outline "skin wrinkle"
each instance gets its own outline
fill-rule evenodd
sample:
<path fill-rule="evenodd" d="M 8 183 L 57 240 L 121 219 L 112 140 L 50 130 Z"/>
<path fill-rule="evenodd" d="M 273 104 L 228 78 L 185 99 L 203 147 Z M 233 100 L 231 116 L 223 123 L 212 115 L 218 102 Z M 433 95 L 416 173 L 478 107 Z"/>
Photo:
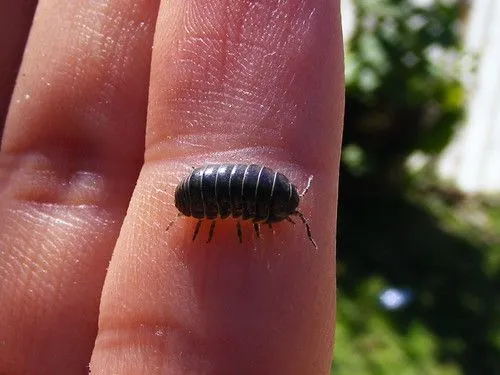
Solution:
<path fill-rule="evenodd" d="M 182 113 L 190 115 L 186 117 L 193 118 L 191 123 L 198 124 L 201 120 L 205 123 L 216 122 L 222 121 L 226 124 L 234 125 L 235 128 L 244 128 L 247 132 L 249 127 L 244 125 L 252 118 L 257 118 L 254 127 L 260 125 L 266 113 L 270 113 L 270 107 L 260 103 L 257 108 L 249 111 L 245 105 L 245 99 L 235 96 L 234 99 L 241 100 L 241 103 L 228 103 L 228 99 L 232 95 L 226 94 L 225 98 L 218 100 L 204 100 L 204 101 L 193 99 L 179 99 L 173 101 L 181 104 L 176 106 L 175 110 L 171 111 L 173 116 Z M 222 120 L 217 113 L 221 111 L 214 111 L 214 109 L 225 110 L 228 114 Z M 239 111 L 239 119 L 229 117 L 231 112 Z M 195 111 L 191 110 L 192 107 L 199 108 Z M 242 118 L 249 119 L 241 122 Z"/>
<path fill-rule="evenodd" d="M 137 35 L 146 31 L 150 24 L 150 20 L 139 21 L 132 15 L 139 12 L 135 3 L 125 17 L 122 11 L 109 6 L 108 1 L 95 1 L 92 7 L 82 7 L 79 13 L 74 16 L 73 28 L 79 31 L 77 41 L 72 46 L 78 53 L 69 55 L 76 56 L 80 64 L 73 68 L 81 69 L 84 65 L 92 68 L 91 72 L 79 71 L 79 75 L 98 72 L 102 72 L 102 76 L 112 74 L 111 79 L 102 80 L 109 85 L 107 89 L 114 90 L 117 83 L 122 83 L 127 77 L 127 66 L 130 62 L 130 48 L 135 42 Z M 95 80 L 101 81 L 100 77 L 96 75 Z M 87 63 L 86 59 L 90 59 L 93 63 Z M 94 69 L 97 65 L 102 69 Z M 107 91 L 104 86 L 103 94 Z M 113 62 L 109 67 L 109 60 Z"/>
<path fill-rule="evenodd" d="M 121 281 L 137 290 L 143 291 L 139 297 L 131 290 L 134 299 L 139 298 L 138 305 L 134 306 L 127 303 L 128 299 L 117 301 L 111 300 L 105 310 L 101 311 L 100 322 L 100 329 L 106 339 L 107 334 L 119 335 L 122 330 L 141 331 L 143 327 L 164 326 L 168 321 L 168 327 L 188 327 L 199 326 L 199 318 L 196 313 L 200 308 L 192 295 L 192 278 L 187 276 L 185 262 L 172 254 L 168 254 L 168 260 L 164 255 L 162 264 L 166 264 L 165 272 L 169 272 L 172 276 L 168 284 L 164 283 L 162 278 L 158 278 L 155 290 L 149 288 L 150 283 L 146 280 L 140 279 L 129 279 L 131 275 L 120 275 Z M 128 260 L 140 268 L 142 263 L 151 264 L 149 259 L 145 260 L 130 251 L 129 257 L 134 258 Z M 147 251 L 162 251 L 163 246 L 158 245 L 152 248 Z M 129 316 L 130 320 L 116 319 L 117 316 Z M 106 298 L 109 291 L 105 290 L 102 298 Z M 176 300 L 175 306 L 171 305 L 170 300 Z M 147 301 L 157 301 L 153 306 Z M 158 293 L 158 289 L 164 291 L 164 293 Z M 96 345 L 101 345 L 99 341 Z"/>
<path fill-rule="evenodd" d="M 80 206 L 91 207 L 100 203 L 108 199 L 107 185 L 102 176 L 93 172 L 85 171 L 79 171 L 73 172 L 64 177 L 60 174 L 49 170 L 43 171 L 33 171 L 21 169 L 12 177 L 11 182 L 8 188 L 4 193 L 13 197 L 18 201 L 23 202 L 30 202 L 38 204 L 51 204 L 55 206 L 71 206 L 76 207 Z M 25 183 L 30 179 L 31 183 Z"/>
<path fill-rule="evenodd" d="M 228 96 L 229 97 L 231 98 L 231 94 L 230 94 L 226 91 L 222 92 L 224 93 L 206 91 L 205 94 L 212 95 L 217 95 L 227 100 Z M 234 99 L 239 99 L 239 95 L 232 95 L 233 100 Z M 242 98 L 243 103 L 245 103 L 249 101 L 244 99 L 246 98 Z M 183 100 L 181 99 L 176 98 L 177 102 Z M 204 81 L 202 81 L 201 82 L 197 82 L 199 86 L 199 84 Z M 247 91 L 246 93 L 251 93 L 251 91 Z M 210 108 L 210 104 L 206 107 Z M 193 90 L 195 93 L 196 94 L 196 90 Z M 245 92 L 243 89 L 241 92 Z M 257 98 L 257 96 L 255 93 L 255 97 Z M 213 102 L 217 102 L 219 100 L 217 100 Z M 239 88 L 237 92 L 239 92 Z M 189 92 L 189 88 L 188 91 L 186 92 Z M 231 104 L 228 105 L 231 106 Z"/>
<path fill-rule="evenodd" d="M 217 18 L 202 6 L 192 8 L 189 6 L 183 21 L 185 36 L 179 45 L 180 58 L 174 61 L 183 78 L 172 89 L 170 100 L 172 116 L 176 116 L 178 110 L 189 115 L 189 106 L 205 108 L 203 115 L 210 122 L 233 118 L 235 112 L 240 119 L 242 114 L 249 120 L 239 122 L 242 128 L 258 114 L 258 122 L 267 126 L 274 126 L 280 133 L 284 123 L 293 125 L 297 120 L 297 103 L 288 103 L 283 106 L 281 98 L 282 92 L 276 92 L 276 87 L 283 87 L 277 80 L 286 80 L 288 88 L 293 85 L 295 75 L 291 72 L 276 76 L 278 72 L 283 71 L 283 66 L 293 66 L 288 60 L 295 58 L 297 50 L 302 50 L 307 38 L 315 9 L 306 9 L 305 2 L 298 2 L 296 21 L 282 22 L 280 17 L 287 18 L 288 12 L 279 8 L 287 3 L 279 3 L 270 16 L 264 16 L 255 9 L 260 6 L 252 2 L 243 2 L 248 8 L 242 17 L 237 9 L 231 13 L 226 4 L 223 9 L 229 13 L 223 18 L 230 21 L 222 33 L 211 31 L 221 29 L 217 27 L 212 28 L 202 21 L 204 17 L 208 19 Z M 257 84 L 252 83 L 256 73 L 262 76 Z M 241 101 L 242 107 L 235 105 L 235 101 Z M 188 124 L 191 116 L 183 116 Z M 187 108 L 182 109 L 181 103 L 185 103 Z M 280 24 L 290 25 L 283 29 Z M 264 95 L 257 93 L 264 90 Z"/>
<path fill-rule="evenodd" d="M 77 33 L 76 44 L 74 41 L 69 47 L 76 52 L 69 51 L 68 56 L 74 56 L 76 60 L 76 64 L 72 66 L 73 61 L 69 60 L 64 70 L 70 77 L 74 68 L 75 72 L 73 79 L 76 86 L 80 81 L 80 77 L 89 74 L 95 75 L 97 81 L 101 80 L 100 76 L 94 74 L 99 71 L 101 76 L 109 73 L 113 74 L 115 72 L 107 70 L 107 52 L 112 50 L 109 45 L 106 45 L 106 33 L 103 28 L 107 21 L 106 13 L 97 11 L 92 6 L 89 10 L 83 6 L 74 17 L 73 28 Z M 90 71 L 84 70 L 85 67 L 89 67 Z M 105 92 L 101 92 L 99 96 L 102 97 Z M 101 69 L 94 69 L 97 65 Z"/>
<path fill-rule="evenodd" d="M 275 142 L 260 142 L 254 146 L 244 147 L 229 147 L 224 150 L 215 151 L 213 146 L 208 145 L 207 150 L 200 150 L 199 146 L 194 149 L 187 147 L 183 142 L 183 137 L 178 142 L 180 147 L 172 148 L 172 143 L 177 141 L 170 139 L 165 141 L 171 148 L 170 160 L 174 163 L 178 159 L 182 164 L 181 170 L 189 170 L 194 165 L 199 165 L 209 163 L 218 163 L 223 160 L 229 162 L 237 164 L 243 164 L 249 162 L 258 164 L 263 160 L 267 160 L 266 166 L 279 171 L 292 178 L 300 178 L 306 181 L 310 173 L 305 172 L 303 168 L 302 162 L 290 159 L 289 153 L 287 148 Z M 149 164 L 160 164 L 164 161 L 161 158 L 161 147 L 152 150 L 145 156 Z M 238 140 L 243 135 L 235 135 L 228 139 L 230 145 L 237 145 L 246 144 Z M 196 142 L 197 136 L 189 136 L 188 139 L 192 139 Z M 219 139 L 215 134 L 213 142 L 217 143 Z M 180 176 L 176 176 L 177 180 L 180 180 Z M 173 153 L 175 149 L 179 153 Z M 283 160 L 288 160 L 287 164 Z"/>
<path fill-rule="evenodd" d="M 268 52 L 269 46 L 249 46 L 248 51 L 256 48 L 261 51 L 254 57 L 246 57 L 250 53 L 238 51 L 229 54 L 236 56 L 244 56 L 235 60 L 235 62 L 226 68 L 229 73 L 223 73 L 213 74 L 210 69 L 211 61 L 208 60 L 204 69 L 208 69 L 208 75 L 212 77 L 221 77 L 223 89 L 220 89 L 220 82 L 214 81 L 214 79 L 206 80 L 190 80 L 190 82 L 196 84 L 193 89 L 186 87 L 185 95 L 190 101 L 194 97 L 200 96 L 205 98 L 207 108 L 213 111 L 213 106 L 209 98 L 212 96 L 217 96 L 230 103 L 227 99 L 240 100 L 245 107 L 257 108 L 257 112 L 262 112 L 263 106 L 261 100 L 275 102 L 277 93 L 272 91 L 263 97 L 261 94 L 257 93 L 257 89 L 261 87 L 261 81 L 257 84 L 252 82 L 255 71 L 264 72 L 263 81 L 270 82 L 266 85 L 274 88 L 277 78 L 275 72 L 282 70 L 283 62 L 282 56 L 277 54 L 276 51 Z M 206 89 L 202 90 L 199 88 L 208 85 L 220 90 L 216 91 Z M 266 62 L 266 57 L 272 57 L 275 61 Z M 270 109 L 263 112 L 269 112 L 273 105 L 269 104 L 264 106 Z M 177 97 L 175 101 L 182 101 L 183 97 Z M 195 56 L 197 62 L 200 56 Z M 242 43 L 237 46 L 241 49 Z M 228 40 L 227 44 L 233 43 Z M 199 47 L 192 47 L 199 50 Z M 216 102 L 221 99 L 211 101 Z M 270 69 L 274 67 L 277 69 Z"/>
<path fill-rule="evenodd" d="M 136 226 L 142 228 L 144 228 L 144 230 L 159 229 L 162 225 L 161 223 L 155 222 L 152 223 L 141 215 L 134 215 L 134 217 L 137 221 Z"/>
<path fill-rule="evenodd" d="M 212 19 L 212 14 L 219 12 L 213 8 L 216 4 L 209 2 L 187 1 L 186 10 L 184 14 L 185 15 L 182 24 L 184 33 L 188 35 L 196 33 L 199 29 L 203 31 L 202 37 L 208 34 L 214 34 L 218 32 L 218 28 L 213 26 L 212 22 L 206 22 Z"/>
<path fill-rule="evenodd" d="M 104 124 L 110 121 L 110 111 L 102 110 L 102 106 L 108 106 L 113 103 L 108 99 L 103 100 L 100 98 L 113 98 L 120 87 L 127 86 L 128 72 L 133 62 L 129 57 L 138 35 L 145 32 L 149 26 L 149 22 L 125 23 L 128 19 L 119 12 L 114 12 L 110 15 L 106 12 L 89 12 L 85 9 L 77 17 L 76 27 L 81 29 L 77 43 L 69 47 L 76 50 L 74 54 L 69 53 L 68 56 L 76 56 L 76 64 L 70 57 L 65 70 L 70 77 L 74 69 L 77 69 L 72 78 L 75 82 L 75 86 L 81 86 L 80 76 L 93 76 L 92 98 L 95 98 L 94 105 L 87 106 L 85 110 L 89 123 Z M 90 67 L 90 71 L 84 71 L 80 67 Z M 117 30 L 126 31 L 118 34 Z M 100 23 L 95 20 L 102 20 Z"/>
<path fill-rule="evenodd" d="M 69 208 L 92 210 L 104 204 L 111 205 L 128 187 L 125 183 L 130 176 L 123 176 L 107 177 L 112 167 L 99 165 L 93 166 L 94 162 L 90 159 L 82 163 L 78 161 L 67 162 L 67 157 L 62 157 L 56 152 L 51 159 L 50 154 L 32 153 L 21 155 L 8 156 L 4 153 L 1 157 L 5 163 L 2 177 L 4 189 L 1 193 L 5 199 L 12 199 L 41 207 L 41 205 L 50 206 L 55 210 Z"/>
<path fill-rule="evenodd" d="M 43 264 L 36 264 L 30 256 L 31 254 L 24 254 L 19 247 L 15 247 L 16 252 L 7 254 L 7 256 L 1 253 L 2 259 L 7 259 L 0 267 L 0 274 L 5 274 L 3 275 L 11 274 L 10 272 L 14 271 L 14 274 L 22 274 L 27 277 L 22 279 L 22 284 L 19 288 L 14 281 L 8 278 L 3 278 L 15 288 L 6 288 L 14 292 L 18 291 L 22 293 L 23 290 L 27 290 L 34 286 L 38 287 L 43 284 L 36 282 L 31 282 L 31 279 L 35 278 L 40 279 L 44 279 L 37 276 L 42 275 L 47 273 L 47 261 Z M 0 240 L 3 245 L 4 241 Z"/>
<path fill-rule="evenodd" d="M 82 249 L 90 246 L 93 236 L 89 236 L 88 229 L 92 229 L 94 225 L 89 219 L 93 219 L 99 222 L 101 231 L 105 231 L 109 224 L 108 220 L 103 220 L 99 217 L 93 218 L 88 213 L 83 217 L 81 213 L 86 212 L 86 208 L 76 208 L 75 212 L 68 211 L 62 218 L 53 212 L 55 206 L 49 205 L 43 205 L 35 207 L 24 204 L 20 207 L 10 209 L 8 216 L 10 224 L 20 235 L 15 243 L 6 238 L 0 239 L 0 243 L 11 242 L 12 248 L 8 253 L 8 258 L 22 265 L 24 260 L 31 271 L 38 269 L 38 274 L 47 273 L 46 269 L 50 269 L 52 264 L 70 255 L 65 251 L 70 243 L 78 243 Z M 30 238 L 44 238 L 39 243 L 41 250 L 31 244 Z M 62 221 L 67 222 L 73 228 L 70 232 L 61 227 Z M 85 237 L 78 236 L 74 233 L 87 233 Z M 2 246 L 0 253 L 4 252 L 8 247 Z M 5 254 L 1 254 L 0 258 L 5 258 Z M 23 228 L 30 228 L 29 232 Z M 60 236 L 61 232 L 67 235 Z"/>
<path fill-rule="evenodd" d="M 223 94 L 216 92 L 208 92 L 207 95 L 219 97 L 221 99 L 207 99 L 203 100 L 197 99 L 179 98 L 172 101 L 179 104 L 175 113 L 181 112 L 192 115 L 192 116 L 199 115 L 212 120 L 216 120 L 217 116 L 214 112 L 214 109 L 226 110 L 228 112 L 238 111 L 248 117 L 252 117 L 257 111 L 248 112 L 247 108 L 248 100 L 243 97 L 246 96 L 254 96 L 254 100 L 257 101 L 257 96 L 250 90 L 241 89 L 233 90 L 236 93 L 230 93 L 226 92 Z M 264 113 L 268 113 L 270 109 L 269 105 L 257 103 L 259 110 L 265 109 Z M 194 107 L 203 107 L 196 111 L 192 111 L 193 104 L 200 104 Z M 197 95 L 196 89 L 192 92 Z M 181 109 L 183 104 L 186 109 Z"/>
<path fill-rule="evenodd" d="M 211 364 L 206 352 L 201 351 L 196 355 L 187 350 L 201 345 L 198 341 L 190 338 L 190 332 L 174 325 L 165 326 L 163 325 L 149 325 L 145 324 L 138 327 L 133 327 L 129 330 L 125 331 L 124 336 L 130 337 L 130 347 L 125 348 L 117 343 L 117 338 L 112 336 L 120 336 L 106 331 L 108 343 L 106 343 L 112 351 L 122 351 L 124 357 L 130 358 L 130 361 L 140 363 L 143 357 L 146 356 L 150 358 L 149 363 L 143 363 L 143 367 L 136 373 L 148 374 L 153 373 L 161 373 L 167 375 L 205 373 L 211 368 Z M 171 355 L 167 349 L 171 345 L 176 345 L 186 348 L 175 356 Z M 159 352 L 166 353 L 159 358 L 155 354 Z M 110 368 L 118 368 L 118 366 L 114 365 Z M 212 345 L 217 343 L 209 343 L 208 346 Z"/>

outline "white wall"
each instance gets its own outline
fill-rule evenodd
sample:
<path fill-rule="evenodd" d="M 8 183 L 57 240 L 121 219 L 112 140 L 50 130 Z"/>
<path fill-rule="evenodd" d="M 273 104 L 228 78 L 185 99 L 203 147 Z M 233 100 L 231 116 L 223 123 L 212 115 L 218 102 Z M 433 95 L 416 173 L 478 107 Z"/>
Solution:
<path fill-rule="evenodd" d="M 475 0 L 470 2 L 470 8 L 465 35 L 465 43 L 468 65 L 475 67 L 475 71 L 464 71 L 464 83 L 468 92 L 468 99 L 466 105 L 467 114 L 461 131 L 440 160 L 438 172 L 442 177 L 453 181 L 460 188 L 466 192 L 500 192 L 500 0 Z"/>
<path fill-rule="evenodd" d="M 496 193 L 500 192 L 500 0 L 473 0 L 468 2 L 470 7 L 464 35 L 465 57 L 462 62 L 464 65 L 463 80 L 467 94 L 466 115 L 461 130 L 440 159 L 437 172 L 442 178 L 452 181 L 464 192 L 481 192 Z M 350 0 L 342 0 L 342 23 L 344 35 L 344 42 L 347 43 L 355 25 L 355 8 Z M 432 2 L 437 0 L 410 0 L 415 3 L 424 2 Z"/>

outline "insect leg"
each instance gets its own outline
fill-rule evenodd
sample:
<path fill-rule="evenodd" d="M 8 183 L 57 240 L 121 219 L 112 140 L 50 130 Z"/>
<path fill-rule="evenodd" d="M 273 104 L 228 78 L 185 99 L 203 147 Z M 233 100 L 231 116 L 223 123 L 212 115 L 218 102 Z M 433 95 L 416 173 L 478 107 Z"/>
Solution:
<path fill-rule="evenodd" d="M 268 226 L 271 231 L 272 231 L 273 235 L 276 234 L 275 230 L 271 223 L 268 223 Z"/>
<path fill-rule="evenodd" d="M 169 223 L 166 229 L 167 232 L 170 228 L 179 217 L 183 216 L 183 214 L 179 212 L 175 218 Z"/>
<path fill-rule="evenodd" d="M 236 225 L 237 229 L 237 233 L 239 240 L 240 243 L 242 243 L 242 235 L 241 226 L 239 221 L 237 221 Z"/>
<path fill-rule="evenodd" d="M 194 241 L 199 231 L 202 221 L 203 220 L 198 220 L 198 221 L 195 228 L 193 235 L 192 241 Z"/>
<path fill-rule="evenodd" d="M 285 219 L 294 225 L 297 224 L 289 217 L 288 217 Z"/>
<path fill-rule="evenodd" d="M 311 232 L 310 227 L 307 221 L 302 213 L 298 211 L 295 211 L 294 214 L 295 215 L 299 216 L 300 220 L 301 219 L 304 224 L 306 228 L 308 237 L 316 249 L 318 249 L 318 247 L 312 236 Z"/>
<path fill-rule="evenodd" d="M 212 239 L 216 223 L 216 222 L 214 219 L 211 223 L 211 225 L 209 231 L 209 236 L 207 242 L 208 243 L 210 243 Z"/>
<path fill-rule="evenodd" d="M 259 238 L 260 238 L 260 231 L 259 224 L 257 223 L 253 223 L 254 230 L 256 234 L 256 237 Z"/>
<path fill-rule="evenodd" d="M 303 197 L 307 192 L 311 186 L 311 184 L 313 179 L 313 175 L 310 175 L 307 184 L 305 188 L 299 195 L 299 197 Z"/>

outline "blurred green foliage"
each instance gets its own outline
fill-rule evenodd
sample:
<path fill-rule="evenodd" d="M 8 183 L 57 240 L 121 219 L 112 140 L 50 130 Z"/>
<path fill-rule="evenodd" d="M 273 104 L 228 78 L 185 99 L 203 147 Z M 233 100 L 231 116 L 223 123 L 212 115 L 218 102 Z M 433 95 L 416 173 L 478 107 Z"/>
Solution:
<path fill-rule="evenodd" d="M 340 201 L 338 227 L 338 284 L 339 288 L 335 370 L 334 375 L 355 374 L 500 374 L 500 368 L 500 231 L 499 205 L 473 198 L 457 197 L 451 201 L 449 191 L 415 187 L 403 195 L 390 194 L 374 196 L 344 195 Z M 401 309 L 389 311 L 383 309 L 378 301 L 379 293 L 389 286 L 409 288 L 413 293 L 413 300 Z"/>
<path fill-rule="evenodd" d="M 344 158 L 344 165 L 357 175 L 379 176 L 383 179 L 400 177 L 406 157 L 417 150 L 430 154 L 437 154 L 448 144 L 463 114 L 463 91 L 458 75 L 458 59 L 460 47 L 457 23 L 458 17 L 458 7 L 452 2 L 433 1 L 430 6 L 424 8 L 413 5 L 411 0 L 353 0 L 357 16 L 356 27 L 346 49 L 346 107 L 344 141 L 345 150 L 355 149 L 363 154 L 363 163 L 350 163 L 349 158 Z"/>
<path fill-rule="evenodd" d="M 418 151 L 431 156 L 438 155 L 450 141 L 463 115 L 463 91 L 458 78 L 457 58 L 460 54 L 460 41 L 457 28 L 458 8 L 454 1 L 427 1 L 428 6 L 418 7 L 415 0 L 353 0 L 357 12 L 355 32 L 346 50 L 346 107 L 344 142 L 341 170 L 337 239 L 338 276 L 337 325 L 332 375 L 398 374 L 463 375 L 500 374 L 500 204 L 489 198 L 468 197 L 451 187 L 443 185 L 431 173 L 410 177 L 404 166 L 408 156 Z M 385 310 L 379 302 L 380 293 L 389 287 L 406 288 L 412 291 L 411 303 L 396 310 Z"/>

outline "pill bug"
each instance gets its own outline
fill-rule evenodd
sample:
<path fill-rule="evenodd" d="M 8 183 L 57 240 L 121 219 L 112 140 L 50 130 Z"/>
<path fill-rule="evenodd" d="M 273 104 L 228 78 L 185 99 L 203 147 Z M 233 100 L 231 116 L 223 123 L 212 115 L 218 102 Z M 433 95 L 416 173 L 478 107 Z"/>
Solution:
<path fill-rule="evenodd" d="M 317 248 L 316 243 L 312 237 L 310 227 L 303 214 L 297 210 L 301 197 L 305 195 L 311 185 L 312 175 L 309 179 L 306 188 L 299 194 L 296 188 L 286 176 L 267 167 L 253 164 L 219 164 L 217 165 L 208 165 L 196 168 L 178 184 L 175 190 L 175 205 L 179 212 L 177 217 L 184 216 L 193 217 L 198 219 L 193 235 L 192 240 L 196 238 L 203 220 L 211 220 L 208 242 L 212 239 L 217 218 L 222 219 L 232 216 L 233 218 L 252 221 L 256 236 L 260 237 L 259 224 L 268 224 L 271 228 L 271 224 L 285 220 L 295 224 L 290 216 L 298 216 L 305 226 L 309 240 Z M 237 221 L 237 233 L 240 243 L 242 242 L 241 222 Z M 175 218 L 166 229 L 168 230 L 175 221 Z"/>

